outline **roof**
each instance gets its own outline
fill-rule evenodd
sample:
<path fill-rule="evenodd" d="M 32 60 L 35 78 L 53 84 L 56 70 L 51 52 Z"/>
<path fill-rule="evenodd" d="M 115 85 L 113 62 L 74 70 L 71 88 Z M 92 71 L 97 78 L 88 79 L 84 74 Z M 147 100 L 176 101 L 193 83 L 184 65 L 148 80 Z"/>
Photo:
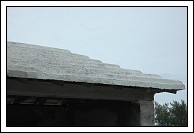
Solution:
<path fill-rule="evenodd" d="M 117 65 L 104 63 L 98 60 L 91 59 L 87 56 L 73 53 L 67 50 L 28 44 L 13 42 L 7 42 L 7 76 L 10 77 L 31 78 L 36 79 L 61 80 L 64 81 L 77 82 L 94 83 L 112 85 L 129 86 L 134 87 L 155 88 L 163 90 L 180 90 L 185 88 L 184 84 L 180 81 L 165 79 L 161 78 L 159 75 L 151 74 L 145 74 L 138 70 L 124 69 Z"/>

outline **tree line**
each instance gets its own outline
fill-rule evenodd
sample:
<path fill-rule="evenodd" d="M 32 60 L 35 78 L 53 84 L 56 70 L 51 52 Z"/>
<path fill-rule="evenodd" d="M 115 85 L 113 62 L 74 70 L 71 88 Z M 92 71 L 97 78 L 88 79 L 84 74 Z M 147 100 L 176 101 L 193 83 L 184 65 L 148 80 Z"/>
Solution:
<path fill-rule="evenodd" d="M 162 105 L 156 102 L 155 103 L 155 107 L 153 108 L 155 108 L 154 112 L 155 110 L 155 125 L 158 126 L 188 126 L 188 119 L 187 115 L 188 117 L 187 110 L 187 105 L 184 100 L 183 101 L 182 99 L 180 103 L 176 101 L 170 102 L 170 104 L 168 103 L 166 103 Z"/>

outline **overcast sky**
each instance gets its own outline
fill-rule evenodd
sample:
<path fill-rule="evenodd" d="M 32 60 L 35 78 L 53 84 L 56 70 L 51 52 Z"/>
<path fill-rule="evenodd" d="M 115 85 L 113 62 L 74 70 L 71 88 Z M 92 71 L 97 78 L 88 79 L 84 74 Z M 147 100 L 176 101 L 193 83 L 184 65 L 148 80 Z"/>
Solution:
<path fill-rule="evenodd" d="M 97 59 L 102 61 L 105 63 L 117 64 L 124 68 L 140 70 L 144 73 L 158 74 L 165 78 L 179 80 L 183 82 L 186 86 L 187 80 L 187 7 L 49 7 L 7 7 L 7 37 L 8 41 L 13 41 L 33 44 L 58 48 L 67 49 L 74 53 L 86 55 L 93 59 Z M 172 100 L 187 100 L 187 90 L 182 90 L 176 94 L 163 93 L 155 95 L 155 101 L 161 103 L 168 102 L 172 102 Z"/>

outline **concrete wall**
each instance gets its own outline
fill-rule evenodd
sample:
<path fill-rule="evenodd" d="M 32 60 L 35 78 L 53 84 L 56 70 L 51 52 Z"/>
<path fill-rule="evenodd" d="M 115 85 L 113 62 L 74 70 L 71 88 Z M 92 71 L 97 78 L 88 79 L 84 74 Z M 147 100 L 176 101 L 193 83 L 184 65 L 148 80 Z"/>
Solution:
<path fill-rule="evenodd" d="M 143 126 L 153 126 L 154 124 L 154 106 L 153 101 L 145 101 L 139 100 L 141 101 L 138 101 L 140 108 L 140 125 Z"/>
<path fill-rule="evenodd" d="M 97 84 L 92 84 L 69 82 L 49 80 L 23 79 L 21 78 L 7 78 L 7 96 L 11 96 L 15 97 L 14 102 L 9 102 L 7 110 L 7 114 L 8 126 L 153 126 L 154 122 L 154 117 L 153 98 L 156 91 L 155 89 L 145 88 L 134 88 L 118 86 L 114 86 Z M 50 98 L 57 99 L 56 106 L 48 106 L 46 101 Z M 32 100 L 30 104 L 33 105 L 21 105 L 25 98 L 26 97 L 35 97 L 34 101 L 33 103 L 33 99 L 26 99 L 28 100 Z"/>
<path fill-rule="evenodd" d="M 110 85 L 94 84 L 71 82 L 70 82 L 51 80 L 39 80 L 35 79 L 15 78 L 9 78 L 11 77 L 7 78 L 7 94 L 10 95 L 26 96 L 45 97 L 66 98 L 77 98 L 86 99 L 107 100 L 113 100 L 128 101 L 149 100 L 153 100 L 154 96 L 154 95 L 157 91 L 158 90 L 149 88 L 127 87 Z"/>

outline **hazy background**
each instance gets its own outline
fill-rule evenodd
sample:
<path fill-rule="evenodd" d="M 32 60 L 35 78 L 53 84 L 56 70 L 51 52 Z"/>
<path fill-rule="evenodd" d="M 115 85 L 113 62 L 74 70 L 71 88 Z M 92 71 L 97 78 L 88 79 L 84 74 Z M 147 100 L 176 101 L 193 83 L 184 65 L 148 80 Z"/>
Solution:
<path fill-rule="evenodd" d="M 117 64 L 123 68 L 136 69 L 142 71 L 143 73 L 158 74 L 165 78 L 178 80 L 182 81 L 186 86 L 187 82 L 187 7 L 7 7 L 7 41 L 13 41 L 27 43 L 58 48 L 67 49 L 74 53 L 86 55 L 93 59 L 97 59 L 106 63 Z M 180 91 L 176 94 L 164 93 L 156 94 L 154 100 L 162 104 L 166 102 L 171 102 L 174 100 L 180 101 L 182 99 L 186 101 L 187 99 L 187 85 L 186 90 Z"/>

